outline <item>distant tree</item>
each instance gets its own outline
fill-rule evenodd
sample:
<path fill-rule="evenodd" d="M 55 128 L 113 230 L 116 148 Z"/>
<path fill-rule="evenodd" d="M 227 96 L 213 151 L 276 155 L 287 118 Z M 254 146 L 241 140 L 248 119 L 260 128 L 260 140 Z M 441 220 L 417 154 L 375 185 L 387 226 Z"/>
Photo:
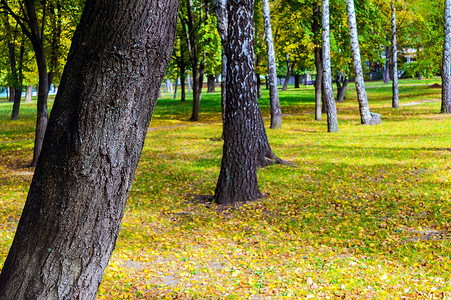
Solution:
<path fill-rule="evenodd" d="M 161 84 L 170 58 L 176 29 L 177 0 L 156 1 L 140 0 L 87 0 L 81 21 L 73 40 L 72 50 L 65 69 L 49 122 L 42 151 L 14 240 L 0 275 L 0 300 L 29 299 L 94 299 L 106 267 L 115 245 L 129 192 Z"/>
<path fill-rule="evenodd" d="M 392 87 L 392 108 L 399 108 L 399 99 L 398 76 L 398 60 L 397 55 L 398 57 L 397 42 L 397 33 L 396 14 L 395 1 L 393 0 L 391 2 L 391 21 L 392 37 L 391 42 L 392 40 L 392 67 L 393 69 L 392 74 L 393 78 Z"/>
<path fill-rule="evenodd" d="M 322 93 L 323 71 L 322 52 L 321 45 L 322 41 L 321 36 L 321 12 L 320 7 L 318 1 L 313 1 L 313 7 L 312 30 L 314 38 L 314 46 L 315 44 L 314 53 L 316 70 L 315 91 L 315 120 L 321 120 L 322 104 Z"/>
<path fill-rule="evenodd" d="M 442 70 L 442 96 L 441 113 L 451 113 L 451 80 L 450 76 L 451 60 L 451 0 L 445 0 L 444 17 L 444 42 L 443 47 Z"/>

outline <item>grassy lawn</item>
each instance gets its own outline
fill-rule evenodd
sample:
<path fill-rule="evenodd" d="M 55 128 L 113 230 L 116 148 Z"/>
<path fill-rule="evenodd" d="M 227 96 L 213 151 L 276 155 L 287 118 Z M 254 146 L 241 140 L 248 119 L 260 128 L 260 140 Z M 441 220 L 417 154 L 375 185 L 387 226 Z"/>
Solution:
<path fill-rule="evenodd" d="M 272 166 L 259 171 L 260 189 L 266 196 L 261 200 L 226 209 L 198 201 L 199 195 L 213 195 L 219 171 L 222 151 L 221 132 L 220 92 L 202 95 L 200 122 L 188 122 L 191 110 L 191 98 L 184 103 L 165 94 L 157 105 L 131 192 L 116 249 L 104 276 L 98 299 L 339 299 L 442 299 L 451 297 L 451 118 L 440 114 L 440 89 L 428 89 L 427 85 L 440 80 L 423 81 L 413 80 L 400 81 L 400 110 L 391 109 L 391 87 L 380 82 L 367 84 L 371 111 L 382 114 L 383 124 L 376 126 L 360 126 L 355 90 L 350 86 L 344 103 L 337 104 L 339 116 L 339 134 L 328 134 L 325 114 L 322 121 L 313 121 L 314 89 L 310 87 L 279 92 L 284 117 L 281 130 L 268 130 L 269 140 L 276 155 L 294 163 L 298 167 Z M 12 104 L 2 102 L 0 108 L 0 266 L 4 260 L 12 240 L 32 176 L 32 171 L 25 166 L 31 161 L 34 130 L 35 103 L 21 106 L 21 121 L 9 122 Z M 260 102 L 265 118 L 269 115 L 268 91 L 263 90 L 263 98 Z"/>

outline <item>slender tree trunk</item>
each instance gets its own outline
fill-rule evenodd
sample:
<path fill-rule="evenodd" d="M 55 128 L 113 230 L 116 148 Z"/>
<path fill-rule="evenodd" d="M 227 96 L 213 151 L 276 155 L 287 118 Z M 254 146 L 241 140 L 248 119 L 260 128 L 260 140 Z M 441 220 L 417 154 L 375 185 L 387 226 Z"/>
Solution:
<path fill-rule="evenodd" d="M 157 97 L 171 53 L 176 29 L 177 1 L 135 0 L 124 1 L 114 0 L 87 0 L 81 20 L 73 39 L 72 48 L 54 105 L 43 148 L 14 240 L 0 275 L 0 300 L 29 299 L 95 299 L 102 276 L 115 245 L 127 199 Z"/>
<path fill-rule="evenodd" d="M 284 83 L 282 90 L 282 91 L 286 91 L 289 83 L 289 81 L 291 77 L 292 70 L 292 66 L 289 53 L 286 53 L 286 60 L 287 68 L 287 72 Z"/>
<path fill-rule="evenodd" d="M 397 55 L 397 38 L 396 15 L 396 11 L 394 3 L 394 0 L 392 0 L 391 3 L 392 19 L 391 17 L 392 37 L 392 55 L 393 71 L 392 94 L 392 107 L 395 108 L 399 108 L 399 99 L 398 78 Z"/>
<path fill-rule="evenodd" d="M 215 92 L 215 76 L 213 75 L 208 75 L 207 78 L 207 91 L 208 93 L 212 93 Z"/>
<path fill-rule="evenodd" d="M 23 102 L 27 103 L 31 103 L 32 101 L 32 95 L 33 87 L 30 85 L 28 85 L 26 86 L 25 101 Z"/>
<path fill-rule="evenodd" d="M 342 75 L 344 74 L 339 74 L 337 77 L 337 101 L 338 103 L 342 103 L 344 101 L 344 97 L 346 93 L 347 87 L 349 81 L 347 77 L 348 76 Z"/>
<path fill-rule="evenodd" d="M 221 97 L 222 115 L 222 119 L 224 123 L 225 116 L 226 94 L 227 88 L 226 90 L 227 66 L 227 59 L 226 50 L 228 39 L 228 21 L 227 0 L 214 0 L 215 11 L 217 22 L 217 28 L 221 38 L 222 63 L 221 78 Z"/>
<path fill-rule="evenodd" d="M 9 91 L 9 95 L 8 102 L 14 102 L 15 96 L 15 88 L 14 86 L 10 86 L 8 89 Z"/>
<path fill-rule="evenodd" d="M 173 100 L 175 100 L 177 96 L 178 83 L 179 77 L 179 73 L 177 73 L 177 75 L 175 83 L 174 93 Z"/>
<path fill-rule="evenodd" d="M 257 80 L 257 99 L 261 99 L 262 97 L 261 81 L 260 74 L 256 74 Z M 261 60 L 261 56 L 259 55 L 257 55 L 256 60 L 256 69 L 260 64 Z"/>
<path fill-rule="evenodd" d="M 192 84 L 191 79 L 189 74 L 187 74 L 188 91 L 189 92 L 191 92 L 192 88 Z"/>
<path fill-rule="evenodd" d="M 181 94 L 181 102 L 185 102 L 186 101 L 186 97 L 185 82 L 185 74 L 183 73 L 180 74 Z"/>
<path fill-rule="evenodd" d="M 315 1 L 313 5 L 313 12 L 312 29 L 314 36 L 314 45 L 315 43 L 314 51 L 315 65 L 316 69 L 315 92 L 315 120 L 321 120 L 322 106 L 321 107 L 322 99 L 322 83 L 323 69 L 322 60 L 321 39 L 320 26 L 321 14 L 318 1 Z"/>
<path fill-rule="evenodd" d="M 388 84 L 390 80 L 390 59 L 389 57 L 390 47 L 386 46 L 385 49 L 385 54 L 386 58 L 384 66 L 383 74 L 383 78 L 384 84 Z"/>
<path fill-rule="evenodd" d="M 442 92 L 441 113 L 451 113 L 451 80 L 450 76 L 451 60 L 451 0 L 445 0 L 444 19 L 445 19 L 444 32 L 443 59 L 442 57 Z"/>
<path fill-rule="evenodd" d="M 257 128 L 259 110 L 257 99 L 256 80 L 253 43 L 254 35 L 253 19 L 254 15 L 254 0 L 242 0 L 240 1 L 229 1 L 227 6 L 228 14 L 228 42 L 225 49 L 227 57 L 227 78 L 226 107 L 224 125 L 224 143 L 221 169 L 215 192 L 215 202 L 223 204 L 252 200 L 261 197 L 257 180 L 257 140 L 259 136 Z"/>
<path fill-rule="evenodd" d="M 348 24 L 350 33 L 351 49 L 353 60 L 354 69 L 356 76 L 355 82 L 356 86 L 358 100 L 361 119 L 361 123 L 364 125 L 375 125 L 369 107 L 364 82 L 362 66 L 361 62 L 359 44 L 357 30 L 356 17 L 355 13 L 354 0 L 346 0 L 347 8 L 348 20 Z"/>
<path fill-rule="evenodd" d="M 264 24 L 264 28 L 266 40 L 268 61 L 268 76 L 266 82 L 269 87 L 271 114 L 271 122 L 270 129 L 277 129 L 281 128 L 281 116 L 282 116 L 279 98 L 277 80 L 277 73 L 275 55 L 272 30 L 270 19 L 270 13 L 269 0 L 262 0 L 263 14 Z"/>
<path fill-rule="evenodd" d="M 338 132 L 338 123 L 336 106 L 334 97 L 333 93 L 332 82 L 331 68 L 330 55 L 330 41 L 329 0 L 322 0 L 322 50 L 323 72 L 324 96 L 324 101 L 326 105 L 327 114 L 328 132 Z"/>

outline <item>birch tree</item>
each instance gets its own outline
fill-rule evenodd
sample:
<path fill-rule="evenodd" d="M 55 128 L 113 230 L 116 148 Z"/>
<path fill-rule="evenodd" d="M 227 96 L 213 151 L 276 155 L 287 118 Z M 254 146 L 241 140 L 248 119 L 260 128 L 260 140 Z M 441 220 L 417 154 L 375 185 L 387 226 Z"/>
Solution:
<path fill-rule="evenodd" d="M 323 72 L 324 100 L 326 105 L 328 128 L 328 132 L 338 132 L 338 126 L 337 113 L 335 101 L 333 93 L 332 82 L 331 70 L 330 49 L 330 27 L 329 0 L 322 0 L 322 52 Z"/>
<path fill-rule="evenodd" d="M 398 79 L 398 75 L 397 52 L 397 32 L 396 15 L 395 0 L 391 0 L 391 18 L 392 40 L 391 38 L 392 46 L 392 64 L 393 62 L 392 68 L 393 72 L 392 91 L 392 108 L 399 108 L 399 98 Z"/>
<path fill-rule="evenodd" d="M 347 11 L 349 31 L 350 36 L 351 50 L 353 61 L 354 70 L 356 75 L 355 82 L 356 87 L 360 113 L 361 119 L 361 123 L 364 125 L 375 125 L 379 120 L 374 120 L 370 111 L 367 98 L 364 81 L 362 66 L 361 61 L 360 52 L 357 29 L 355 9 L 354 0 L 346 0 Z"/>
<path fill-rule="evenodd" d="M 274 47 L 272 31 L 270 17 L 270 13 L 269 0 L 262 0 L 263 8 L 264 27 L 266 40 L 268 61 L 268 75 L 270 94 L 271 120 L 270 129 L 276 129 L 281 128 L 281 110 L 279 100 L 277 81 L 277 75 L 275 54 Z"/>

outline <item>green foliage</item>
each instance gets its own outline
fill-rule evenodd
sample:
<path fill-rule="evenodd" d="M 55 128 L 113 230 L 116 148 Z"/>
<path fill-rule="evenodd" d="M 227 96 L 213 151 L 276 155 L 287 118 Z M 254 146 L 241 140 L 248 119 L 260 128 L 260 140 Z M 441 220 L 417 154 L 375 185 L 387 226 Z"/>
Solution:
<path fill-rule="evenodd" d="M 234 207 L 220 207 L 195 200 L 198 195 L 212 195 L 219 171 L 222 150 L 220 93 L 204 94 L 204 123 L 194 124 L 184 120 L 191 107 L 189 101 L 181 103 L 167 94 L 158 102 L 128 202 L 115 252 L 107 269 L 98 295 L 99 299 L 236 299 L 244 298 L 303 299 L 349 298 L 354 299 L 429 299 L 450 297 L 451 259 L 451 192 L 449 188 L 451 161 L 449 116 L 440 114 L 439 89 L 430 89 L 426 86 L 439 80 L 400 80 L 400 102 L 406 105 L 397 110 L 391 109 L 391 87 L 380 82 L 368 82 L 368 97 L 373 111 L 383 114 L 383 124 L 376 126 L 361 126 L 354 86 L 350 84 L 345 102 L 337 104 L 341 132 L 333 135 L 326 132 L 326 121 L 313 122 L 314 91 L 311 86 L 279 93 L 284 117 L 284 129 L 268 132 L 270 143 L 276 155 L 295 163 L 298 167 L 274 166 L 259 170 L 260 187 L 266 198 Z M 32 176 L 26 165 L 31 159 L 34 129 L 35 103 L 23 105 L 23 116 L 20 122 L 9 122 L 10 103 L 0 103 L 0 266 L 10 246 Z M 264 117 L 269 116 L 268 91 L 263 89 L 263 98 L 260 102 Z"/>

